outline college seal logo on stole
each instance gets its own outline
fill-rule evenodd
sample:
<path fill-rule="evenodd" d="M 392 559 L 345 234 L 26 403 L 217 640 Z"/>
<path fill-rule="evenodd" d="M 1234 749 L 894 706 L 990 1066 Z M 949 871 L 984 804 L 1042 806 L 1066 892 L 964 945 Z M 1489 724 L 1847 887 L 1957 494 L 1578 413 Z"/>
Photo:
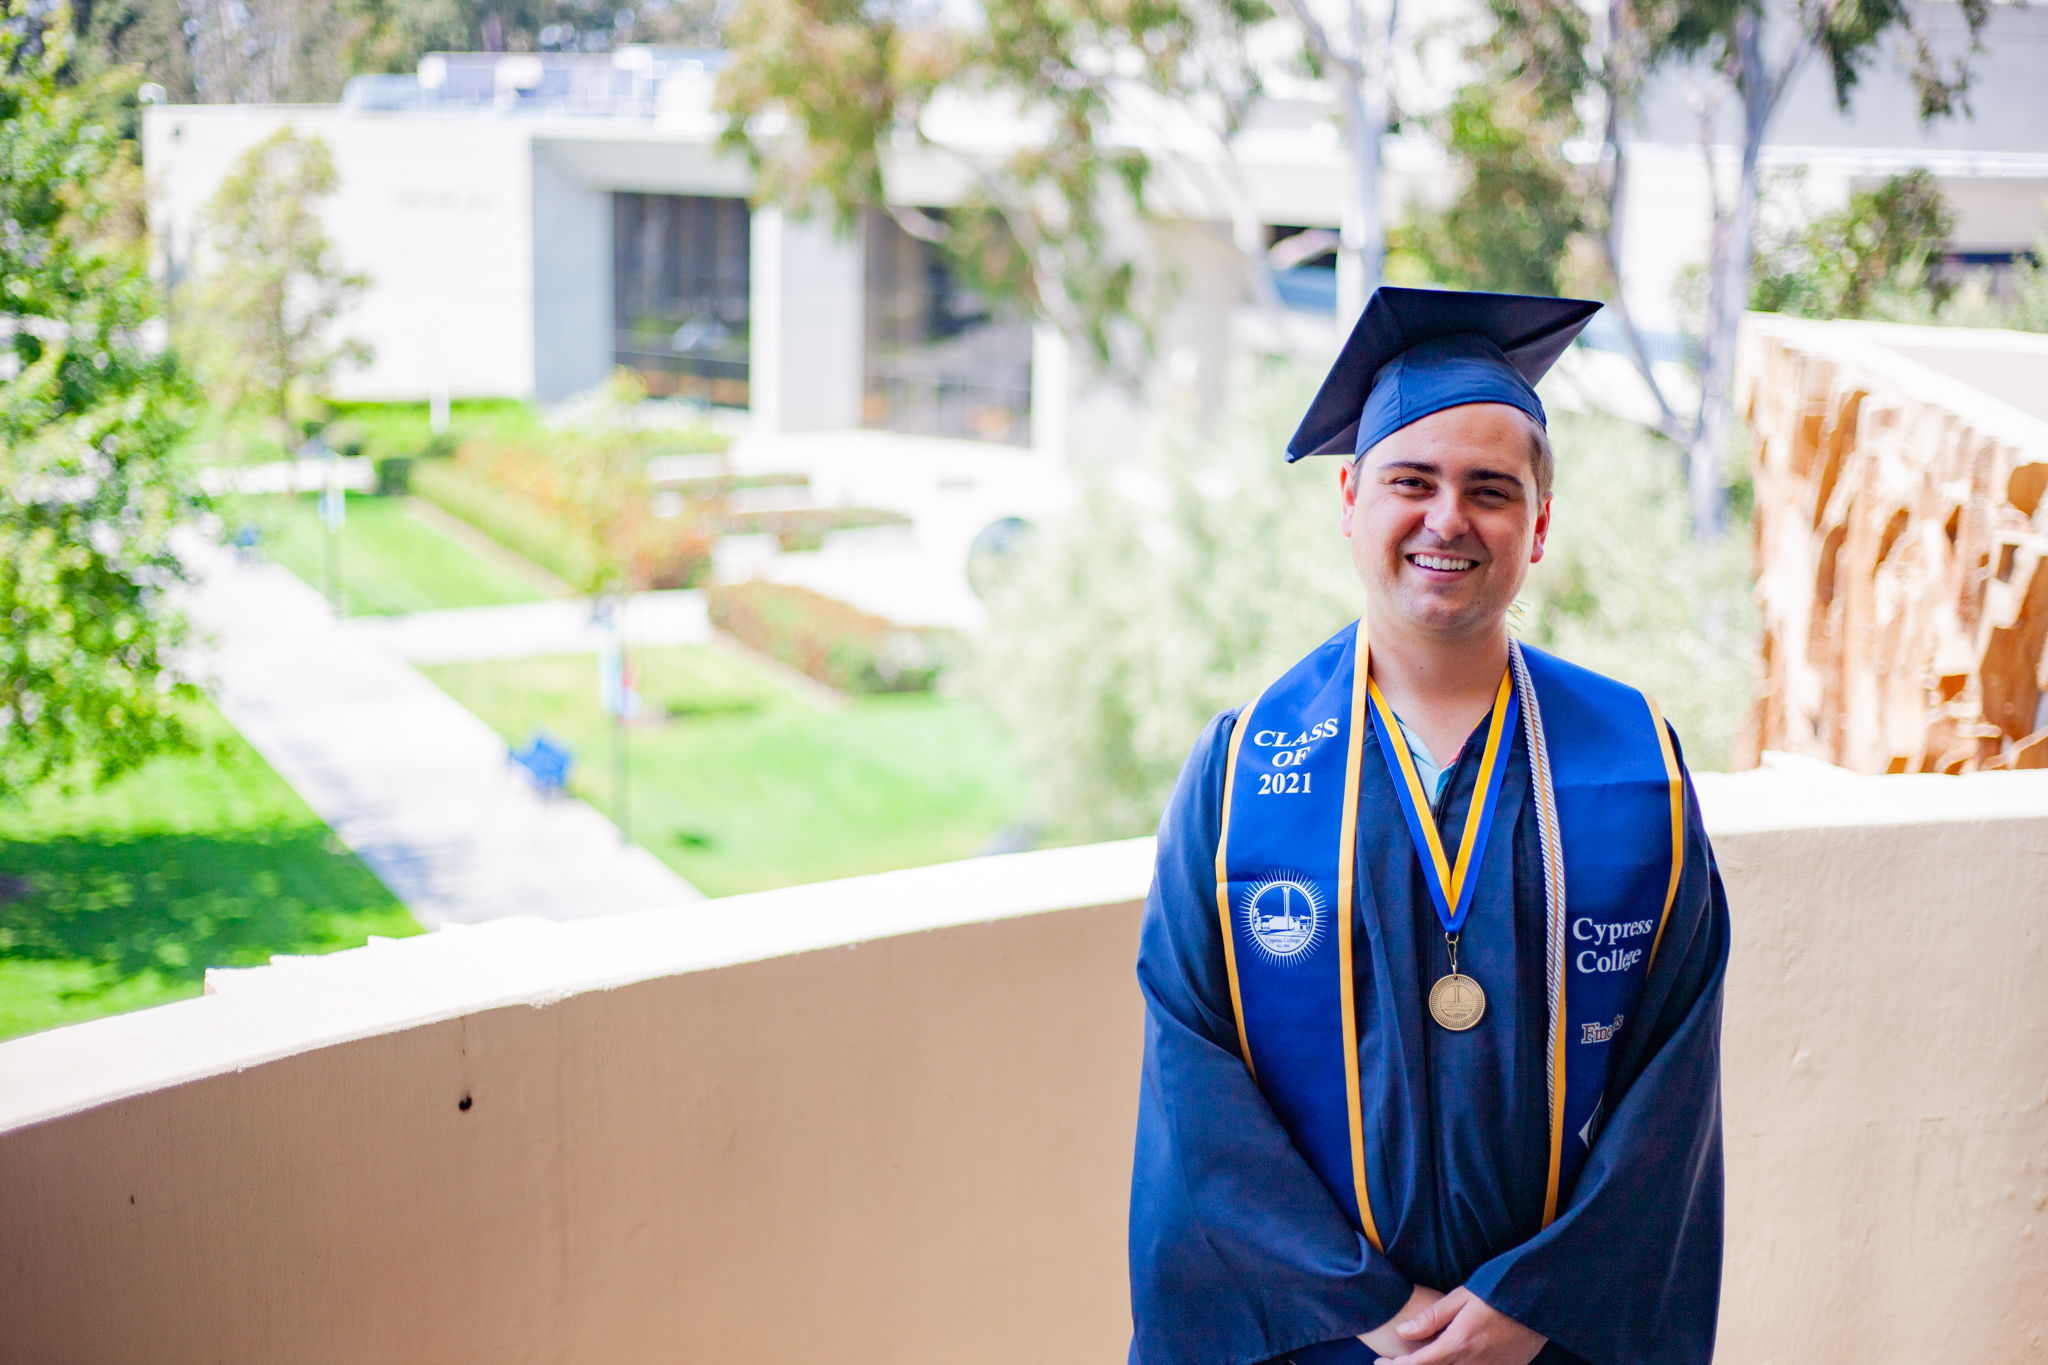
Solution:
<path fill-rule="evenodd" d="M 1359 774 L 1368 727 L 1396 728 L 1372 717 L 1364 621 L 1334 636 L 1259 694 L 1240 714 L 1230 742 L 1216 867 L 1217 905 L 1242 1056 L 1253 1078 L 1311 1167 L 1374 1247 L 1383 1251 L 1367 1182 L 1358 1054 L 1353 941 L 1361 929 L 1355 885 Z M 1676 894 L 1684 853 L 1684 785 L 1666 728 L 1653 702 L 1641 692 L 1510 641 L 1510 673 L 1496 702 L 1487 758 L 1499 758 L 1507 706 L 1525 731 L 1539 826 L 1545 889 L 1550 1121 L 1546 1227 L 1569 1196 L 1598 1133 L 1613 1042 L 1633 1016 Z M 1454 872 L 1440 847 L 1425 872 L 1449 934 L 1462 922 L 1466 887 L 1485 844 L 1483 830 L 1469 831 Z M 1468 825 L 1482 818 L 1477 797 Z"/>

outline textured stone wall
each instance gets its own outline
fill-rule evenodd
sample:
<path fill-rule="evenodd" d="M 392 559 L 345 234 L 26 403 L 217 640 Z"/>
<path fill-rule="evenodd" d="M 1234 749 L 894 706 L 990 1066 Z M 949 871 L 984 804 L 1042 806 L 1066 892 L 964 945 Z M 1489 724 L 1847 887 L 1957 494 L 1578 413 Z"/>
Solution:
<path fill-rule="evenodd" d="M 2035 415 L 2048 388 L 2048 336 L 1796 320 L 1754 315 L 1744 321 L 1737 400 L 1751 427 L 1758 587 L 1764 627 L 1759 686 L 1735 766 L 1767 749 L 1801 753 L 1868 774 L 2048 767 L 2048 512 L 2048 424 Z"/>

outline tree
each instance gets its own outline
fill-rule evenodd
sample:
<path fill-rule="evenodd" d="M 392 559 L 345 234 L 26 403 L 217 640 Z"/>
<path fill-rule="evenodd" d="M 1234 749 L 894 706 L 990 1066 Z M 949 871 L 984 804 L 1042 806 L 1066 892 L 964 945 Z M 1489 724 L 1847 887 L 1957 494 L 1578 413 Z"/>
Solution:
<path fill-rule="evenodd" d="M 1792 80 L 1813 60 L 1825 61 L 1839 107 L 1847 109 L 1861 75 L 1889 36 L 1903 38 L 1923 122 L 1964 110 L 1970 75 L 1968 63 L 1990 14 L 1990 0 L 1961 0 L 1971 51 L 1954 60 L 1942 59 L 1908 0 L 1609 0 L 1593 66 L 1604 109 L 1602 120 L 1605 226 L 1600 241 L 1608 267 L 1619 283 L 1625 273 L 1618 246 L 1627 168 L 1627 132 L 1639 109 L 1644 84 L 1654 71 L 1677 61 L 1702 60 L 1738 103 L 1741 125 L 1738 168 L 1732 192 L 1722 185 L 1711 156 L 1713 102 L 1702 108 L 1701 130 L 1713 200 L 1706 320 L 1699 342 L 1700 397 L 1695 410 L 1682 418 L 1657 380 L 1618 286 L 1615 315 L 1627 338 L 1631 357 L 1659 406 L 1661 431 L 1685 450 L 1695 534 L 1707 539 L 1720 534 L 1725 498 L 1720 472 L 1733 416 L 1733 363 L 1739 318 L 1750 297 L 1760 152 Z"/>
<path fill-rule="evenodd" d="M 1357 317 L 1381 282 L 1385 248 L 1379 187 L 1382 142 L 1387 131 L 1392 100 L 1391 77 L 1398 16 L 1398 0 L 1382 0 L 1384 10 L 1369 13 L 1368 0 L 1343 0 L 1343 40 L 1335 40 L 1309 0 L 1288 0 L 1289 8 L 1303 30 L 1314 65 L 1335 87 L 1351 163 L 1340 233 L 1337 314 L 1346 325 Z"/>
<path fill-rule="evenodd" d="M 1150 346 L 1143 320 L 1168 283 L 1162 271 L 1140 269 L 1146 253 L 1137 233 L 1154 167 L 1149 155 L 1110 133 L 1117 115 L 1141 118 L 1124 96 L 1141 90 L 1174 101 L 1200 88 L 1197 48 L 1215 48 L 1219 29 L 1240 34 L 1268 15 L 1261 0 L 1079 0 L 986 0 L 973 22 L 949 20 L 942 11 L 851 0 L 762 0 L 739 9 L 726 29 L 734 60 L 720 75 L 719 106 L 730 118 L 725 144 L 747 155 L 757 174 L 757 196 L 799 217 L 824 208 L 849 228 L 862 207 L 885 205 L 884 151 L 918 148 L 949 159 L 962 171 L 968 189 L 945 225 L 897 211 L 911 233 L 939 242 L 976 277 L 1053 322 L 1114 376 L 1133 378 Z M 1024 145 L 1002 154 L 950 139 L 930 115 L 950 97 L 974 100 L 1030 130 Z"/>
<path fill-rule="evenodd" d="M 140 68 L 150 79 L 163 86 L 171 102 L 192 102 L 197 96 L 192 77 L 190 39 L 183 29 L 188 17 L 178 0 L 77 0 L 72 6 L 74 31 L 69 76 L 76 82 L 90 83 L 117 68 Z"/>
<path fill-rule="evenodd" d="M 1291 330 L 1285 324 L 1260 207 L 1238 151 L 1237 142 L 1266 93 L 1269 73 L 1253 39 L 1254 32 L 1274 17 L 1264 0 L 1184 0 L 1189 34 L 1171 87 L 1154 86 L 1155 93 L 1197 123 L 1213 144 L 1223 163 L 1222 197 L 1253 300 L 1268 317 L 1284 349 L 1293 349 Z M 1193 184 L 1208 184 L 1208 176 L 1189 177 Z"/>
<path fill-rule="evenodd" d="M 1458 90 L 1439 122 L 1446 151 L 1465 173 L 1459 191 L 1442 211 L 1418 214 L 1395 234 L 1395 249 L 1414 257 L 1434 282 L 1460 288 L 1552 295 L 1563 292 L 1567 257 L 1596 223 L 1597 203 L 1589 174 L 1563 156 L 1563 145 L 1581 130 L 1577 107 L 1589 84 L 1586 51 L 1591 25 L 1577 4 L 1553 4 L 1543 0 L 1492 0 L 1488 8 L 1495 23 L 1486 37 L 1466 52 L 1480 74 Z"/>
<path fill-rule="evenodd" d="M 1360 590 L 1337 525 L 1336 463 L 1285 464 L 1277 455 L 1314 388 L 1315 375 L 1263 362 L 1240 375 L 1218 420 L 1183 420 L 1159 433 L 1155 448 L 1110 479 L 1090 478 L 1074 510 L 1035 533 L 998 589 L 967 683 L 990 704 L 1012 735 L 1035 817 L 1057 836 L 1102 839 L 1147 833 L 1155 824 L 1191 741 L 1216 711 L 1244 703 L 1295 660 L 1357 615 Z"/>
<path fill-rule="evenodd" d="M 636 4 L 610 4 L 593 0 L 515 0 L 497 4 L 463 0 L 239 0 L 202 5 L 186 0 L 77 0 L 74 63 L 83 77 L 117 66 L 137 66 L 176 103 L 329 102 L 337 98 L 350 75 L 414 70 L 420 56 L 431 51 L 606 51 L 622 41 L 717 47 L 720 7 L 712 0 L 659 0 Z"/>
<path fill-rule="evenodd" d="M 1217 711 L 1243 704 L 1315 645 L 1358 616 L 1364 596 L 1339 532 L 1335 460 L 1285 464 L 1278 455 L 1319 375 L 1264 362 L 1237 374 L 1219 419 L 1168 423 L 1148 451 L 1107 478 L 1087 479 L 1073 509 L 1032 533 L 996 586 L 965 682 L 1003 721 L 1029 783 L 1030 814 L 1058 838 L 1114 838 L 1146 833 L 1155 825 L 1192 740 Z M 1678 728 L 1696 765 L 1718 768 L 1747 705 L 1755 609 L 1744 549 L 1731 538 L 1707 545 L 1689 540 L 1685 485 L 1654 434 L 1623 420 L 1557 412 L 1551 426 L 1561 457 L 1550 547 L 1527 581 L 1509 625 L 1521 638 L 1650 690 Z"/>
<path fill-rule="evenodd" d="M 239 403 L 259 400 L 287 428 L 294 389 L 325 377 L 340 363 L 367 364 L 369 349 L 359 342 L 332 338 L 333 324 L 368 286 L 367 277 L 343 271 L 318 217 L 318 202 L 333 193 L 338 182 L 326 145 L 316 137 L 301 138 L 288 124 L 243 155 L 215 193 L 201 228 L 210 265 L 190 314 L 188 330 Z"/>
<path fill-rule="evenodd" d="M 1933 176 L 1923 168 L 1893 177 L 1875 189 L 1854 193 L 1843 210 L 1818 216 L 1783 241 L 1759 241 L 1750 306 L 1756 310 L 1819 318 L 1876 316 L 1902 295 L 1924 294 L 1929 312 L 1937 312 L 1953 291 L 1951 284 L 1932 273 L 1947 251 L 1955 220 Z"/>
<path fill-rule="evenodd" d="M 140 173 L 115 127 L 118 100 L 104 84 L 66 89 L 57 79 L 69 55 L 62 9 L 36 19 L 27 0 L 10 0 L 0 32 L 0 346 L 0 642 L 0 798 L 53 779 L 69 780 L 83 765 L 104 782 L 158 752 L 191 746 L 176 703 L 195 694 L 169 664 L 186 631 L 164 594 L 182 576 L 169 537 L 204 506 L 172 455 L 185 430 L 186 387 L 174 360 L 145 342 L 159 315 L 138 214 Z"/>

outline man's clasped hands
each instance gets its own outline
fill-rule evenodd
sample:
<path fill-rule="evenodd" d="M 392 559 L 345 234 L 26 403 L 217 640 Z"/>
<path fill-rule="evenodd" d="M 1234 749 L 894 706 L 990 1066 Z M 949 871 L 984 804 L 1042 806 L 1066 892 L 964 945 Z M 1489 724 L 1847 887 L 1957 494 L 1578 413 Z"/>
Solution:
<path fill-rule="evenodd" d="M 1463 1286 L 1447 1294 L 1417 1284 L 1404 1308 L 1385 1324 L 1359 1339 L 1378 1354 L 1378 1365 L 1528 1365 L 1546 1344 L 1546 1338 L 1492 1308 Z"/>

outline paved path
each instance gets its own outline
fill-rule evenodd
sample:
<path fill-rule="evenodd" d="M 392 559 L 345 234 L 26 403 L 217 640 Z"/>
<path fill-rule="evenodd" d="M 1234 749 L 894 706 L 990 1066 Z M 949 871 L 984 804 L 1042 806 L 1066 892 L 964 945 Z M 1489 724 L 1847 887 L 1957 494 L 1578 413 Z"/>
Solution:
<path fill-rule="evenodd" d="M 197 481 L 208 494 L 264 494 L 321 492 L 326 486 L 329 472 L 325 458 L 312 457 L 247 465 L 224 465 L 200 467 Z M 337 457 L 334 463 L 337 485 L 345 491 L 367 492 L 377 484 L 373 461 L 366 457 Z"/>
<path fill-rule="evenodd" d="M 505 745 L 486 724 L 428 681 L 370 630 L 334 620 L 317 592 L 276 564 L 242 567 L 216 547 L 190 546 L 183 553 L 202 581 L 187 605 L 195 624 L 215 645 L 198 663 L 225 715 L 338 835 L 429 927 L 529 913 L 560 921 L 697 900 L 701 894 L 640 846 L 624 844 L 616 827 L 581 800 L 543 801 L 507 770 Z"/>
<path fill-rule="evenodd" d="M 609 629 L 595 620 L 587 598 L 419 612 L 395 616 L 353 618 L 346 629 L 410 662 L 424 664 L 476 662 L 566 654 L 597 653 Z M 714 634 L 702 594 L 691 590 L 633 594 L 623 600 L 623 626 L 627 643 L 644 647 L 710 644 Z"/>
<path fill-rule="evenodd" d="M 771 537 L 727 537 L 713 550 L 718 576 L 727 582 L 755 578 L 805 587 L 902 624 L 977 630 L 984 622 L 984 609 L 969 585 L 966 571 L 970 544 L 989 523 L 1014 516 L 1035 523 L 1057 513 L 1071 499 L 1071 481 L 1052 461 L 1013 447 L 879 431 L 855 430 L 748 438 L 733 446 L 730 463 L 738 472 L 799 472 L 810 476 L 809 497 L 820 506 L 864 506 L 899 511 L 913 518 L 910 526 L 866 529 L 828 534 L 820 551 L 778 552 Z"/>

